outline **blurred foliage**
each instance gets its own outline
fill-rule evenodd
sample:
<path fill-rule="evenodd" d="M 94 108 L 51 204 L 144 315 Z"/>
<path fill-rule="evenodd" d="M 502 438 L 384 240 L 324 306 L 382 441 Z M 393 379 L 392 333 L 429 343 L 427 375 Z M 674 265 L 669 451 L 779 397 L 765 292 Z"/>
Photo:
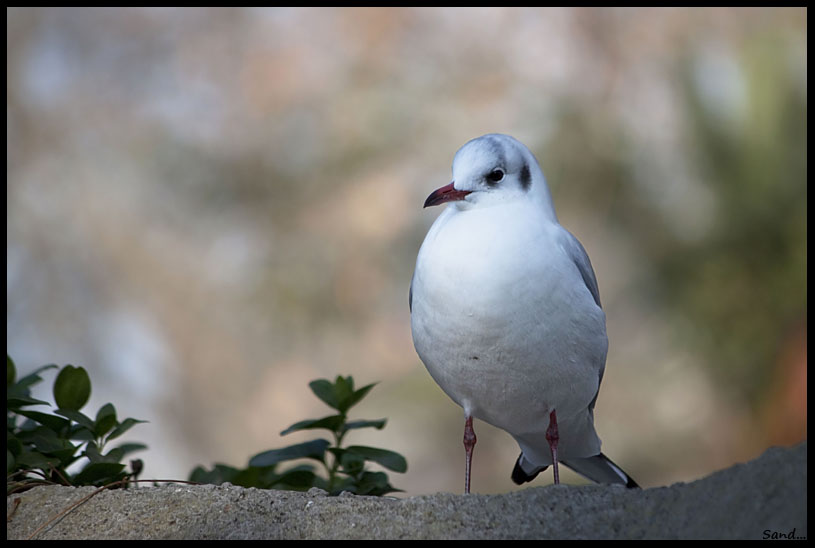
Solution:
<path fill-rule="evenodd" d="M 784 57 L 790 53 L 777 35 L 754 38 L 735 61 L 745 97 L 742 104 L 737 104 L 738 94 L 727 99 L 731 104 L 718 104 L 707 97 L 695 74 L 701 59 L 686 52 L 675 65 L 682 104 L 685 155 L 684 166 L 710 196 L 713 220 L 700 238 L 683 235 L 636 180 L 643 178 L 642 153 L 637 153 L 635 141 L 614 116 L 604 111 L 565 100 L 559 115 L 555 136 L 542 155 L 556 169 L 549 176 L 560 197 L 573 202 L 608 203 L 608 226 L 618 228 L 645 259 L 646 273 L 625 296 L 649 300 L 667 311 L 680 347 L 696 348 L 726 391 L 741 392 L 755 406 L 774 372 L 773 366 L 793 330 L 806 324 L 807 160 L 806 90 Z M 671 172 L 658 172 L 653 175 L 670 179 Z M 569 187 L 558 186 L 559 180 L 572 181 Z"/>
<path fill-rule="evenodd" d="M 106 444 L 122 435 L 134 425 L 145 421 L 128 418 L 120 422 L 117 418 L 116 409 L 111 403 L 104 405 L 93 419 L 79 411 L 88 401 L 91 391 L 91 383 L 85 368 L 67 365 L 60 369 L 53 385 L 53 394 L 57 407 L 54 415 L 32 410 L 28 407 L 50 404 L 45 401 L 32 398 L 30 388 L 43 380 L 39 373 L 52 369 L 59 369 L 58 365 L 45 365 L 18 380 L 15 363 L 7 355 L 7 494 L 24 490 L 38 484 L 51 483 L 74 486 L 90 485 L 99 486 L 122 480 L 139 472 L 141 461 L 131 461 L 132 473 L 125 472 L 125 464 L 120 462 L 127 454 L 147 448 L 141 443 L 126 443 L 104 452 Z M 82 458 L 87 458 L 89 462 L 77 473 L 68 473 L 67 468 Z"/>
<path fill-rule="evenodd" d="M 700 176 L 716 194 L 715 222 L 703 242 L 668 241 L 665 248 L 671 251 L 659 253 L 658 272 L 664 283 L 663 295 L 669 306 L 687 319 L 684 331 L 690 342 L 704 352 L 712 369 L 719 375 L 723 387 L 739 386 L 753 403 L 760 400 L 773 374 L 773 365 L 792 331 L 806 322 L 807 298 L 807 232 L 807 154 L 806 91 L 798 86 L 799 76 L 789 70 L 784 51 L 772 37 L 757 37 L 737 60 L 742 70 L 746 95 L 743 108 L 737 111 L 732 123 L 715 123 L 723 115 L 704 102 L 698 86 L 692 86 L 691 63 L 687 61 L 684 77 L 689 129 L 687 146 L 698 162 Z"/>
<path fill-rule="evenodd" d="M 375 384 L 370 384 L 355 390 L 353 377 L 337 376 L 333 383 L 325 379 L 313 380 L 309 385 L 315 396 L 339 413 L 316 419 L 309 419 L 297 422 L 281 432 L 281 436 L 301 430 L 323 429 L 332 433 L 333 443 L 321 438 L 261 453 L 251 458 L 247 467 L 239 469 L 218 463 L 209 471 L 199 465 L 190 475 L 190 481 L 220 485 L 225 482 L 245 487 L 304 491 L 316 486 L 334 496 L 347 491 L 355 494 L 380 496 L 391 492 L 402 491 L 391 486 L 386 472 L 369 472 L 365 467 L 366 462 L 374 462 L 392 471 L 403 473 L 407 470 L 407 463 L 403 456 L 388 450 L 365 446 L 341 446 L 348 431 L 364 428 L 384 429 L 386 419 L 348 421 L 347 412 L 364 398 Z M 318 476 L 310 464 L 298 465 L 279 472 L 277 466 L 282 462 L 302 459 L 316 460 L 322 464 L 327 474 L 326 478 Z"/>

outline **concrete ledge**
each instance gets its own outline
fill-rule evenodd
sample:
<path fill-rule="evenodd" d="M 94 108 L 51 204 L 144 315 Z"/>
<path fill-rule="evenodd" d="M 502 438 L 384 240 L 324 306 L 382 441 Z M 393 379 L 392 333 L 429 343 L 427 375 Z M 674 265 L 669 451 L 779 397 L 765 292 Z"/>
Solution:
<path fill-rule="evenodd" d="M 525 489 L 502 495 L 457 495 L 444 493 L 401 499 L 352 496 L 328 497 L 317 488 L 307 493 L 247 489 L 230 485 L 212 486 L 170 485 L 101 492 L 37 534 L 36 539 L 363 539 L 386 538 L 424 539 L 633 538 L 732 538 L 759 539 L 792 533 L 797 539 L 807 537 L 806 442 L 792 448 L 771 448 L 753 462 L 739 464 L 692 483 L 642 490 L 627 490 L 621 487 L 560 485 Z M 24 539 L 53 517 L 95 489 L 47 486 L 7 497 L 7 539 Z"/>

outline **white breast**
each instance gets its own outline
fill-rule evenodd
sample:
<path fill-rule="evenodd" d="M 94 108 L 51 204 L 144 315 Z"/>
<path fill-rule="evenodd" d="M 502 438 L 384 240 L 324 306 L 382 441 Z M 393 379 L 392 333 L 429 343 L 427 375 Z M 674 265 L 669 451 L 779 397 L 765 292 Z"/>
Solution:
<path fill-rule="evenodd" d="M 560 422 L 567 424 L 585 412 L 596 394 L 607 348 L 604 313 L 594 301 L 572 261 L 557 243 L 560 226 L 535 214 L 528 200 L 487 208 L 461 209 L 449 205 L 431 228 L 419 252 L 412 287 L 412 329 L 415 348 L 433 378 L 452 399 L 475 416 L 515 435 L 539 431 L 550 409 L 556 408 Z"/>

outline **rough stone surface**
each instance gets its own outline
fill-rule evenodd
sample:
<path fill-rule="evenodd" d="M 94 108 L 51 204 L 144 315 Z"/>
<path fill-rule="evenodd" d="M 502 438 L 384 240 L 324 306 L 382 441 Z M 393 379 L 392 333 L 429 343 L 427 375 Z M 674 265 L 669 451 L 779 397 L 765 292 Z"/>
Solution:
<path fill-rule="evenodd" d="M 439 539 L 618 538 L 623 539 L 666 538 L 732 538 L 761 539 L 772 533 L 807 537 L 806 442 L 792 448 L 772 448 L 751 463 L 739 464 L 692 483 L 640 490 L 603 486 L 551 486 L 525 489 L 502 495 L 459 495 L 443 493 L 401 499 L 354 496 L 328 497 L 317 488 L 306 493 L 241 488 L 227 484 L 221 486 L 177 484 L 100 492 L 35 534 L 36 539 Z M 7 539 L 25 539 L 53 517 L 96 490 L 89 487 L 77 488 L 46 486 L 7 497 Z"/>

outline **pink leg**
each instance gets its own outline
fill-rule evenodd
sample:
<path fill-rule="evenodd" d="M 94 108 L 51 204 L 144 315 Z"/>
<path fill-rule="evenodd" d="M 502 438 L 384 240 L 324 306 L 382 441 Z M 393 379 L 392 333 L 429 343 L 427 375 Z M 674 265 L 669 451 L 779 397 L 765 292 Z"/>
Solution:
<path fill-rule="evenodd" d="M 472 416 L 466 416 L 464 436 L 463 440 L 464 442 L 466 456 L 465 471 L 465 492 L 466 494 L 470 493 L 470 479 L 472 456 L 473 449 L 477 440 L 472 424 Z"/>
<path fill-rule="evenodd" d="M 550 446 L 553 463 L 554 484 L 559 484 L 559 477 L 557 453 L 557 448 L 559 437 L 555 410 L 552 410 L 550 414 L 550 422 L 547 430 L 545 436 Z"/>

